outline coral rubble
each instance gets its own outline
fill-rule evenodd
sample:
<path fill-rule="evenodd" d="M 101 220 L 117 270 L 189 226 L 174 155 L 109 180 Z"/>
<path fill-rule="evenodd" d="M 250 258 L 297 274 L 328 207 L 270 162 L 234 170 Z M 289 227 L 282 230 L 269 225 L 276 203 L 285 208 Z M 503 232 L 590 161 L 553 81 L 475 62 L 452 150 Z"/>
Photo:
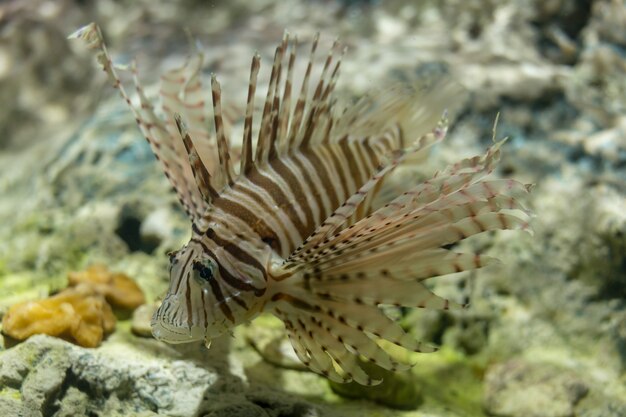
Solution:
<path fill-rule="evenodd" d="M 103 297 L 92 287 L 88 285 L 80 285 L 65 290 L 51 297 L 38 301 L 29 301 L 16 304 L 9 309 L 3 320 L 3 332 L 16 339 L 23 340 L 35 334 L 45 334 L 65 338 L 85 347 L 95 347 L 99 345 L 105 334 L 112 332 L 116 321 L 110 306 Z"/>
<path fill-rule="evenodd" d="M 92 287 L 95 291 L 105 297 L 106 301 L 114 307 L 126 309 L 134 309 L 145 303 L 145 298 L 141 289 L 130 277 L 123 273 L 109 271 L 104 265 L 93 265 L 83 271 L 75 272 L 69 272 L 68 277 L 70 286 L 76 286 L 82 284 L 87 284 Z"/>
<path fill-rule="evenodd" d="M 5 334 L 17 340 L 24 340 L 35 334 L 44 334 L 64 338 L 84 347 L 95 347 L 99 345 L 106 334 L 111 333 L 115 327 L 116 319 L 111 307 L 132 310 L 145 302 L 145 298 L 141 289 L 131 278 L 122 273 L 111 272 L 103 265 L 94 265 L 83 271 L 68 273 L 70 286 L 57 294 L 42 300 L 21 302 L 10 307 L 3 319 L 2 328 Z"/>

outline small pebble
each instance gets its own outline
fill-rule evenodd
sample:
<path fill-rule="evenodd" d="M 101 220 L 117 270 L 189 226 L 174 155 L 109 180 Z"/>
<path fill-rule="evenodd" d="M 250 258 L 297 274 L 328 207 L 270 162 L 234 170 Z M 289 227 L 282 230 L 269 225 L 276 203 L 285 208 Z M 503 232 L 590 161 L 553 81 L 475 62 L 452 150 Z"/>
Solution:
<path fill-rule="evenodd" d="M 132 318 L 131 327 L 131 331 L 136 335 L 142 337 L 152 337 L 152 331 L 150 323 L 153 314 L 157 307 L 157 304 L 145 304 L 134 310 Z"/>

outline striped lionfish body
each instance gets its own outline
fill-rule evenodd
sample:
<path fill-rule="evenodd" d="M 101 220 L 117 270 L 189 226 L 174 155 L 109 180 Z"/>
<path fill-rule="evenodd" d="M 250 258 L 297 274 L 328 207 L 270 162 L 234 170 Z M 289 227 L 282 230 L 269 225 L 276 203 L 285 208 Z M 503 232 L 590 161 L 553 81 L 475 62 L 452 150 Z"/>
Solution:
<path fill-rule="evenodd" d="M 444 137 L 447 127 L 445 117 L 438 122 L 431 117 L 436 108 L 436 95 L 427 100 L 432 110 L 392 90 L 375 100 L 365 100 L 339 112 L 333 94 L 341 60 L 329 53 L 318 81 L 309 88 L 317 37 L 297 97 L 291 102 L 296 44 L 287 38 L 277 47 L 255 147 L 252 140 L 254 101 L 260 57 L 253 56 L 241 152 L 236 159 L 225 131 L 220 86 L 213 76 L 211 81 L 214 135 L 208 128 L 200 79 L 201 55 L 191 58 L 185 66 L 162 76 L 161 99 L 165 120 L 159 118 L 144 94 L 132 67 L 139 104 L 134 106 L 120 82 L 97 27 L 93 23 L 74 33 L 97 52 L 98 60 L 128 104 L 192 222 L 192 238 L 183 248 L 171 255 L 171 279 L 168 293 L 151 321 L 155 338 L 171 343 L 210 340 L 268 310 L 283 321 L 297 356 L 312 370 L 338 382 L 377 383 L 358 365 L 361 356 L 391 371 L 408 366 L 394 361 L 379 344 L 382 339 L 413 351 L 427 352 L 435 349 L 416 341 L 380 310 L 379 305 L 448 309 L 460 306 L 431 293 L 423 283 L 428 278 L 482 267 L 494 261 L 485 255 L 453 252 L 450 245 L 483 231 L 501 229 L 527 229 L 528 212 L 514 198 L 528 189 L 514 180 L 486 180 L 498 159 L 500 143 L 494 144 L 483 156 L 462 160 L 418 184 L 377 203 L 385 179 L 410 156 Z M 427 133 L 419 130 L 431 119 L 435 127 Z"/>

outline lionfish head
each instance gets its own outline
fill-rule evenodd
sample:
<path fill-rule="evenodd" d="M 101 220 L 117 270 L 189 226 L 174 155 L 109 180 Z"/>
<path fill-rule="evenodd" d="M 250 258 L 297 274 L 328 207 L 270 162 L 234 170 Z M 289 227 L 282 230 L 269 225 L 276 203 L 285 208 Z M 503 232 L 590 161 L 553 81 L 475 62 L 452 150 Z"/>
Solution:
<path fill-rule="evenodd" d="M 214 311 L 218 303 L 213 297 L 211 289 L 211 282 L 218 278 L 219 272 L 216 260 L 206 256 L 199 245 L 190 242 L 178 251 L 170 253 L 170 285 L 167 293 L 160 306 L 154 314 L 151 323 L 153 335 L 159 340 L 171 343 L 181 343 L 217 337 L 228 329 L 223 321 L 217 320 Z"/>
<path fill-rule="evenodd" d="M 250 271 L 238 264 L 232 254 L 215 243 L 214 229 L 208 229 L 202 233 L 195 227 L 190 241 L 178 251 L 170 253 L 170 286 L 160 306 L 154 314 L 151 322 L 152 332 L 155 338 L 170 343 L 184 343 L 205 339 L 207 342 L 229 331 L 234 327 L 253 318 L 262 308 L 265 290 L 262 277 L 253 274 L 259 270 Z"/>

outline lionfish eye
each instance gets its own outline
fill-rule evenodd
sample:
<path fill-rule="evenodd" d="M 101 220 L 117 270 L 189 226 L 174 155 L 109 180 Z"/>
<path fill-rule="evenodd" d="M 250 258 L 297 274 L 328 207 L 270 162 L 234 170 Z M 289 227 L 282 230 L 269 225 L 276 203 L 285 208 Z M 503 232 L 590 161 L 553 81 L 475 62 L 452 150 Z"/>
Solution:
<path fill-rule="evenodd" d="M 176 251 L 168 251 L 167 253 L 166 251 L 166 256 L 168 256 L 170 263 L 174 264 L 175 263 L 177 262 L 177 258 L 176 257 L 178 252 Z"/>
<path fill-rule="evenodd" d="M 208 281 L 213 277 L 213 273 L 214 267 L 213 262 L 209 260 L 203 261 L 193 261 L 193 270 L 197 272 L 196 276 L 200 278 L 204 281 Z"/>

